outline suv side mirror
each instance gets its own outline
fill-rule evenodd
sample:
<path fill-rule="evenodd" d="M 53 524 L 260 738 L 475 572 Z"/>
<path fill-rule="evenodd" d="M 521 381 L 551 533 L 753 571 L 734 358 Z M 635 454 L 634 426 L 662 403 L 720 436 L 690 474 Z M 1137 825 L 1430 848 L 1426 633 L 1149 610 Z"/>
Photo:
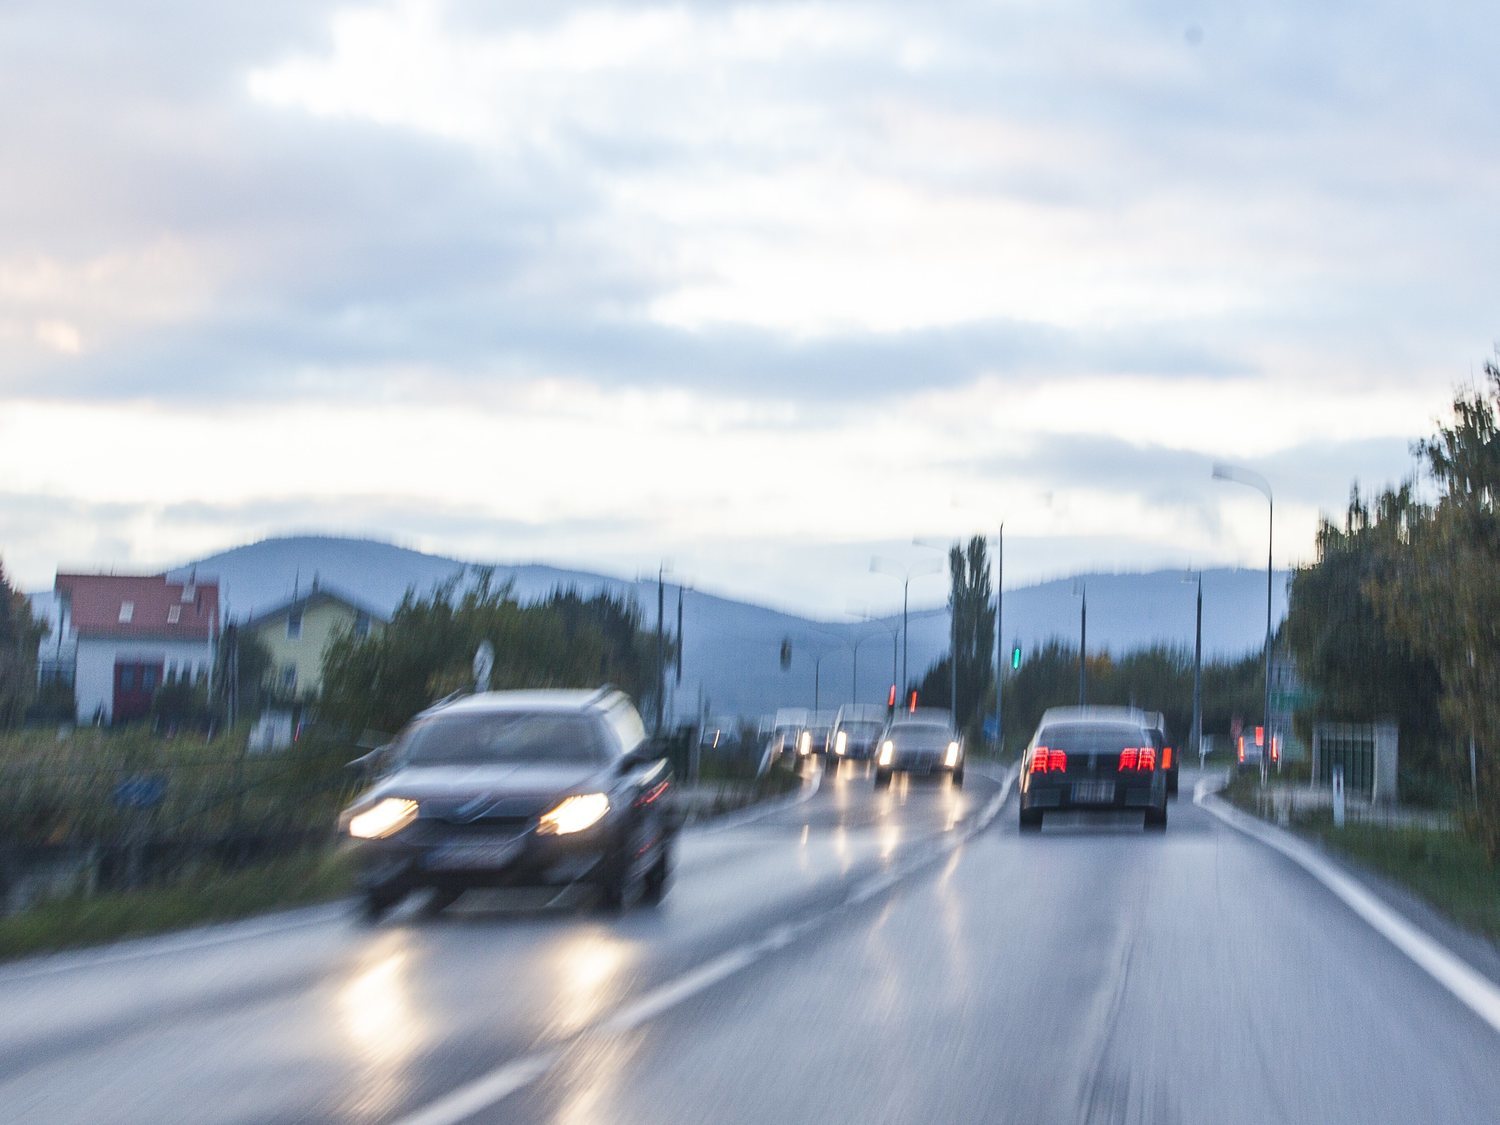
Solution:
<path fill-rule="evenodd" d="M 367 775 L 377 772 L 384 763 L 385 754 L 390 748 L 389 743 L 374 748 L 359 757 L 347 762 L 345 768 L 357 771 L 363 775 Z"/>

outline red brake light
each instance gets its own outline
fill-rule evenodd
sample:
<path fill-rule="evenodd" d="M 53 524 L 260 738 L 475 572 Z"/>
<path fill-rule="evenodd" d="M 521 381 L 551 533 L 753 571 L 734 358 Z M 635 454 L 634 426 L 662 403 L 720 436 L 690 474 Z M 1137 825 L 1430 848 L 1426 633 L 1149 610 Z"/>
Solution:
<path fill-rule="evenodd" d="M 1238 741 L 1238 760 L 1242 763 L 1245 759 L 1245 745 L 1243 736 L 1241 736 Z"/>
<path fill-rule="evenodd" d="M 1120 753 L 1119 763 L 1117 772 L 1123 772 L 1133 770 L 1137 768 L 1137 749 L 1133 748 L 1124 748 Z"/>
<path fill-rule="evenodd" d="M 1033 755 L 1031 773 L 1066 772 L 1067 767 L 1065 751 L 1044 747 L 1037 747 Z"/>
<path fill-rule="evenodd" d="M 1154 747 L 1142 747 L 1139 751 L 1137 762 L 1137 768 L 1142 771 L 1153 771 L 1156 767 L 1156 753 Z"/>
<path fill-rule="evenodd" d="M 1155 769 L 1156 757 L 1155 749 L 1151 747 L 1141 747 L 1139 748 L 1124 748 L 1120 753 L 1119 763 L 1117 772 L 1142 771 L 1151 771 Z"/>

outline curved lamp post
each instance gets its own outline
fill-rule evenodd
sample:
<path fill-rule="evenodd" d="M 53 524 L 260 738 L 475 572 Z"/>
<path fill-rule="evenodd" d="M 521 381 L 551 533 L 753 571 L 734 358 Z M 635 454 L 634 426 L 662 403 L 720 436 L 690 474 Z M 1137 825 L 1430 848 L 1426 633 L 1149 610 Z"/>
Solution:
<path fill-rule="evenodd" d="M 942 564 L 925 566 L 918 564 L 903 566 L 893 560 L 876 555 L 871 561 L 870 568 L 871 572 L 889 574 L 902 580 L 903 590 L 901 665 L 901 690 L 904 692 L 909 681 L 908 668 L 908 640 L 909 586 L 912 578 L 934 573 L 942 569 Z"/>
<path fill-rule="evenodd" d="M 1266 626 L 1264 653 L 1263 743 L 1261 750 L 1261 768 L 1262 784 L 1267 780 L 1272 741 L 1270 700 L 1271 696 L 1272 618 L 1272 587 L 1273 581 L 1272 554 L 1274 507 L 1271 486 L 1265 477 L 1252 470 L 1223 463 L 1215 463 L 1212 472 L 1213 479 L 1238 483 L 1258 490 L 1266 497 L 1268 507 Z"/>

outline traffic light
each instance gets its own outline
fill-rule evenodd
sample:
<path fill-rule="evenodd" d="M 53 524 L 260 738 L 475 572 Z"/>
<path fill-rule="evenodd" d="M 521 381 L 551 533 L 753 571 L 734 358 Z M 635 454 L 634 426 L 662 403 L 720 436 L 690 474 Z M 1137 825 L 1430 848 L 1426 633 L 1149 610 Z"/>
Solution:
<path fill-rule="evenodd" d="M 918 703 L 918 691 L 912 690 L 910 698 L 910 712 L 913 713 L 916 711 Z"/>
<path fill-rule="evenodd" d="M 1012 648 L 1010 666 L 1013 671 L 1019 670 L 1022 662 L 1022 650 L 1020 645 L 1017 644 Z"/>
<path fill-rule="evenodd" d="M 890 687 L 888 699 L 888 718 L 893 716 L 897 698 L 897 686 L 893 683 Z"/>

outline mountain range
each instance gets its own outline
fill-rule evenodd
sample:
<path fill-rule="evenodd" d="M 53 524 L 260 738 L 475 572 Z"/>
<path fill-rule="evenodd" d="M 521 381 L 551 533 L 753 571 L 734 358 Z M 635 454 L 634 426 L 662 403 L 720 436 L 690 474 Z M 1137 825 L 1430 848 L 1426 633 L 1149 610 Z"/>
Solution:
<path fill-rule="evenodd" d="M 683 683 L 673 686 L 674 714 L 691 714 L 701 706 L 719 715 L 760 715 L 781 706 L 834 707 L 851 699 L 885 702 L 901 615 L 858 622 L 815 620 L 669 583 L 665 589 L 666 629 L 674 631 L 678 596 L 683 601 Z M 300 536 L 268 539 L 189 562 L 170 573 L 218 579 L 226 615 L 241 620 L 285 602 L 317 581 L 389 616 L 409 588 L 424 592 L 475 565 L 367 539 Z M 1121 653 L 1158 643 L 1192 649 L 1195 589 L 1180 570 L 1145 573 L 1092 573 L 1004 590 L 1002 630 L 1005 652 L 1018 643 L 1025 654 L 1052 637 L 1076 643 L 1080 620 L 1079 585 L 1087 594 L 1088 650 Z M 1204 657 L 1238 656 L 1261 648 L 1266 622 L 1264 570 L 1220 569 L 1202 571 Z M 516 596 L 524 601 L 539 599 L 559 587 L 573 587 L 586 594 L 605 589 L 637 600 L 648 628 L 656 626 L 656 583 L 533 564 L 494 564 L 495 579 L 512 581 Z M 909 614 L 908 672 L 915 680 L 946 651 L 949 626 L 945 604 L 916 607 Z M 1276 573 L 1273 615 L 1278 623 L 1286 612 L 1286 572 Z M 783 671 L 779 657 L 783 641 L 791 642 L 791 665 Z"/>

